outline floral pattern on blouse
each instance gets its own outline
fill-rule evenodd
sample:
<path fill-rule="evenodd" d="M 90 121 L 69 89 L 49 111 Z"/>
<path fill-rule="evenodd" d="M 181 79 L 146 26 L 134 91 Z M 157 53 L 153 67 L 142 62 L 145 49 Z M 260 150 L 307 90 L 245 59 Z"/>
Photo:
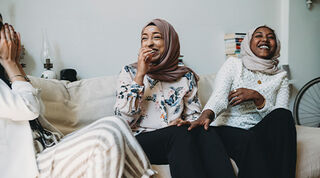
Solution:
<path fill-rule="evenodd" d="M 171 121 L 180 118 L 190 121 L 196 120 L 200 116 L 201 110 L 201 106 L 197 92 L 198 89 L 194 74 L 191 72 L 185 74 L 185 75 L 175 82 L 163 82 L 153 79 L 147 75 L 144 76 L 143 86 L 138 85 L 134 80 L 136 73 L 136 68 L 130 65 L 126 65 L 122 70 L 119 76 L 117 84 L 116 101 L 114 109 L 117 116 L 127 120 L 133 130 L 139 133 L 146 131 L 150 131 L 168 126 Z"/>

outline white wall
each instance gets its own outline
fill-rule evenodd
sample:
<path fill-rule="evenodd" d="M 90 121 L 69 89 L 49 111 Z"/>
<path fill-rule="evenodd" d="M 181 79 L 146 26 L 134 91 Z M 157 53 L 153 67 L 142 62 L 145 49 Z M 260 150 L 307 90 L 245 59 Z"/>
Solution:
<path fill-rule="evenodd" d="M 297 0 L 291 0 L 290 5 L 290 20 L 289 43 L 289 62 L 292 72 L 292 76 L 295 82 L 295 86 L 298 88 L 302 87 L 304 83 L 316 77 L 320 77 L 320 0 L 314 1 L 313 8 L 312 10 L 308 10 L 305 5 L 305 1 Z"/>
<path fill-rule="evenodd" d="M 257 25 L 267 24 L 281 32 L 280 35 L 287 34 L 281 28 L 281 9 L 285 8 L 279 0 L 231 0 L 227 1 L 215 0 L 163 0 L 159 1 L 149 0 L 121 0 L 115 1 L 104 0 L 0 0 L 0 11 L 6 21 L 14 25 L 21 34 L 27 51 L 26 60 L 28 73 L 36 76 L 40 76 L 44 66 L 40 63 L 40 57 L 42 38 L 41 29 L 46 28 L 52 48 L 56 71 L 69 67 L 77 69 L 80 78 L 88 78 L 97 76 L 117 74 L 123 65 L 136 61 L 140 42 L 139 38 L 142 27 L 150 20 L 158 17 L 166 19 L 176 28 L 181 40 L 181 52 L 185 55 L 184 62 L 200 74 L 216 72 L 225 60 L 223 36 L 225 32 L 245 32 Z"/>
<path fill-rule="evenodd" d="M 181 43 L 181 52 L 185 55 L 184 62 L 200 74 L 216 72 L 225 60 L 223 34 L 229 32 L 245 32 L 256 25 L 267 24 L 277 30 L 282 42 L 282 55 L 280 59 L 282 64 L 289 64 L 293 81 L 293 94 L 291 100 L 291 106 L 298 89 L 302 87 L 304 83 L 320 75 L 320 34 L 320 0 L 315 0 L 311 11 L 306 8 L 304 0 L 231 0 L 227 1 L 209 0 L 164 0 L 160 1 L 148 0 L 121 0 L 117 1 L 105 0 L 34 0 L 30 1 L 20 0 L 0 0 L 0 9 L 5 21 L 13 24 L 22 35 L 23 41 L 27 51 L 25 62 L 27 66 L 26 71 L 31 75 L 40 76 L 43 70 L 43 65 L 40 60 L 40 55 L 42 44 L 42 38 L 41 29 L 46 28 L 52 50 L 52 54 L 56 71 L 66 68 L 76 68 L 79 78 L 87 78 L 106 75 L 116 75 L 122 66 L 135 61 L 140 45 L 139 40 L 141 29 L 148 21 L 154 18 L 164 18 L 173 24 L 179 34 Z"/>
<path fill-rule="evenodd" d="M 316 77 L 320 77 L 320 0 L 313 0 L 314 3 L 312 11 L 307 9 L 304 0 L 290 0 L 289 25 L 289 60 L 289 64 L 293 81 L 294 81 L 293 88 L 291 107 L 292 108 L 293 104 L 293 100 L 296 95 L 298 90 L 307 82 Z"/>

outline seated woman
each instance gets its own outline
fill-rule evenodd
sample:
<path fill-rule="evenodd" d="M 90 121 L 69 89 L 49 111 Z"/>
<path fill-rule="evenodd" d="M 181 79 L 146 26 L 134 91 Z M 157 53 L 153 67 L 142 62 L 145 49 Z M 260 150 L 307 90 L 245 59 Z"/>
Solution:
<path fill-rule="evenodd" d="M 287 75 L 285 71 L 280 70 L 277 66 L 279 62 L 277 58 L 280 56 L 280 43 L 274 31 L 270 28 L 266 26 L 260 26 L 249 32 L 242 42 L 241 47 L 241 58 L 229 58 L 224 64 L 217 74 L 215 84 L 214 90 L 199 119 L 191 124 L 190 129 L 202 125 L 210 131 L 213 130 L 218 133 L 228 153 L 235 161 L 239 168 L 239 177 L 249 178 L 264 177 L 273 178 L 277 177 L 286 178 L 295 178 L 296 156 L 296 132 L 294 120 L 290 111 L 288 109 L 289 91 Z M 219 127 L 207 127 L 215 119 L 215 123 Z"/>
<path fill-rule="evenodd" d="M 126 119 L 135 133 L 138 141 L 152 164 L 169 164 L 172 177 L 177 178 L 207 178 L 222 177 L 227 178 L 235 177 L 233 169 L 229 159 L 222 145 L 218 141 L 218 137 L 214 139 L 203 134 L 198 130 L 191 133 L 184 127 L 178 127 L 174 125 L 186 124 L 198 118 L 200 114 L 201 108 L 197 93 L 197 85 L 198 77 L 190 68 L 183 66 L 178 66 L 178 58 L 180 55 L 180 47 L 178 35 L 172 26 L 164 20 L 160 19 L 154 19 L 143 28 L 141 35 L 141 49 L 140 49 L 137 62 L 133 64 L 125 66 L 120 73 L 117 86 L 117 98 L 115 106 L 115 114 L 120 117 Z"/>
<path fill-rule="evenodd" d="M 1 177 L 5 178 L 20 177 L 28 178 L 41 177 L 106 177 L 110 178 L 131 177 L 139 177 L 152 175 L 154 173 L 149 169 L 150 165 L 141 148 L 131 133 L 129 128 L 126 122 L 115 117 L 103 118 L 82 129 L 64 137 L 60 140 L 61 135 L 59 131 L 55 130 L 45 119 L 40 116 L 42 110 L 41 103 L 38 91 L 29 82 L 19 62 L 21 48 L 20 41 L 20 35 L 17 35 L 12 26 L 5 24 L 1 30 L 0 37 L 0 147 L 0 152 L 1 156 L 0 163 Z M 38 138 L 38 134 L 43 135 Z M 51 136 L 48 140 L 46 136 Z M 49 147 L 43 150 L 46 146 Z"/>

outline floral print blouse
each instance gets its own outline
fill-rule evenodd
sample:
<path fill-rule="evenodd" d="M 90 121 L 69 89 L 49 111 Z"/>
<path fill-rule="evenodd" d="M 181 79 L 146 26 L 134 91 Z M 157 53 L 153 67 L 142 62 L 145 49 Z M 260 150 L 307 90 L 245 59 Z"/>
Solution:
<path fill-rule="evenodd" d="M 144 78 L 144 86 L 141 86 L 134 82 L 134 78 L 136 74 L 137 69 L 131 65 L 127 65 L 122 70 L 118 78 L 116 96 L 115 111 L 115 115 L 124 119 L 127 120 L 135 134 L 138 134 L 145 131 L 150 131 L 168 126 L 171 121 L 179 118 L 190 121 L 196 120 L 201 115 L 201 105 L 197 93 L 197 83 L 194 74 L 191 72 L 185 74 L 185 75 L 175 82 L 163 82 L 153 79 L 146 74 Z"/>

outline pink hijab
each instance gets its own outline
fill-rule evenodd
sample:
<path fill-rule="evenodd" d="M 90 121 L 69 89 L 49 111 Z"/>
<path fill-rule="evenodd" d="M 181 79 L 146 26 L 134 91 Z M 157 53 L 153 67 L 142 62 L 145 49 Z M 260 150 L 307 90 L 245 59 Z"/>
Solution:
<path fill-rule="evenodd" d="M 259 71 L 268 74 L 276 74 L 282 71 L 278 68 L 278 64 L 279 62 L 278 58 L 280 55 L 280 42 L 275 32 L 269 27 L 265 25 L 264 25 L 253 29 L 249 31 L 243 40 L 241 44 L 241 50 L 240 57 L 242 60 L 244 66 L 248 69 L 254 71 Z M 277 48 L 275 52 L 273 57 L 270 59 L 263 59 L 258 57 L 251 51 L 250 47 L 250 43 L 252 36 L 255 31 L 256 30 L 262 27 L 266 27 L 272 30 L 273 31 L 276 38 Z"/>
<path fill-rule="evenodd" d="M 180 46 L 179 39 L 178 35 L 172 25 L 170 24 L 166 21 L 162 19 L 154 19 L 145 26 L 142 31 L 148 26 L 153 25 L 157 26 L 159 29 L 164 39 L 165 49 L 163 53 L 160 57 L 160 59 L 159 64 L 152 66 L 147 74 L 149 76 L 154 79 L 161 81 L 168 82 L 172 82 L 176 81 L 182 77 L 184 75 L 189 72 L 193 72 L 194 75 L 196 79 L 197 82 L 198 80 L 198 75 L 191 69 L 187 67 L 183 66 L 178 66 L 178 59 L 180 55 Z M 137 67 L 137 63 L 133 63 L 132 66 Z"/>

